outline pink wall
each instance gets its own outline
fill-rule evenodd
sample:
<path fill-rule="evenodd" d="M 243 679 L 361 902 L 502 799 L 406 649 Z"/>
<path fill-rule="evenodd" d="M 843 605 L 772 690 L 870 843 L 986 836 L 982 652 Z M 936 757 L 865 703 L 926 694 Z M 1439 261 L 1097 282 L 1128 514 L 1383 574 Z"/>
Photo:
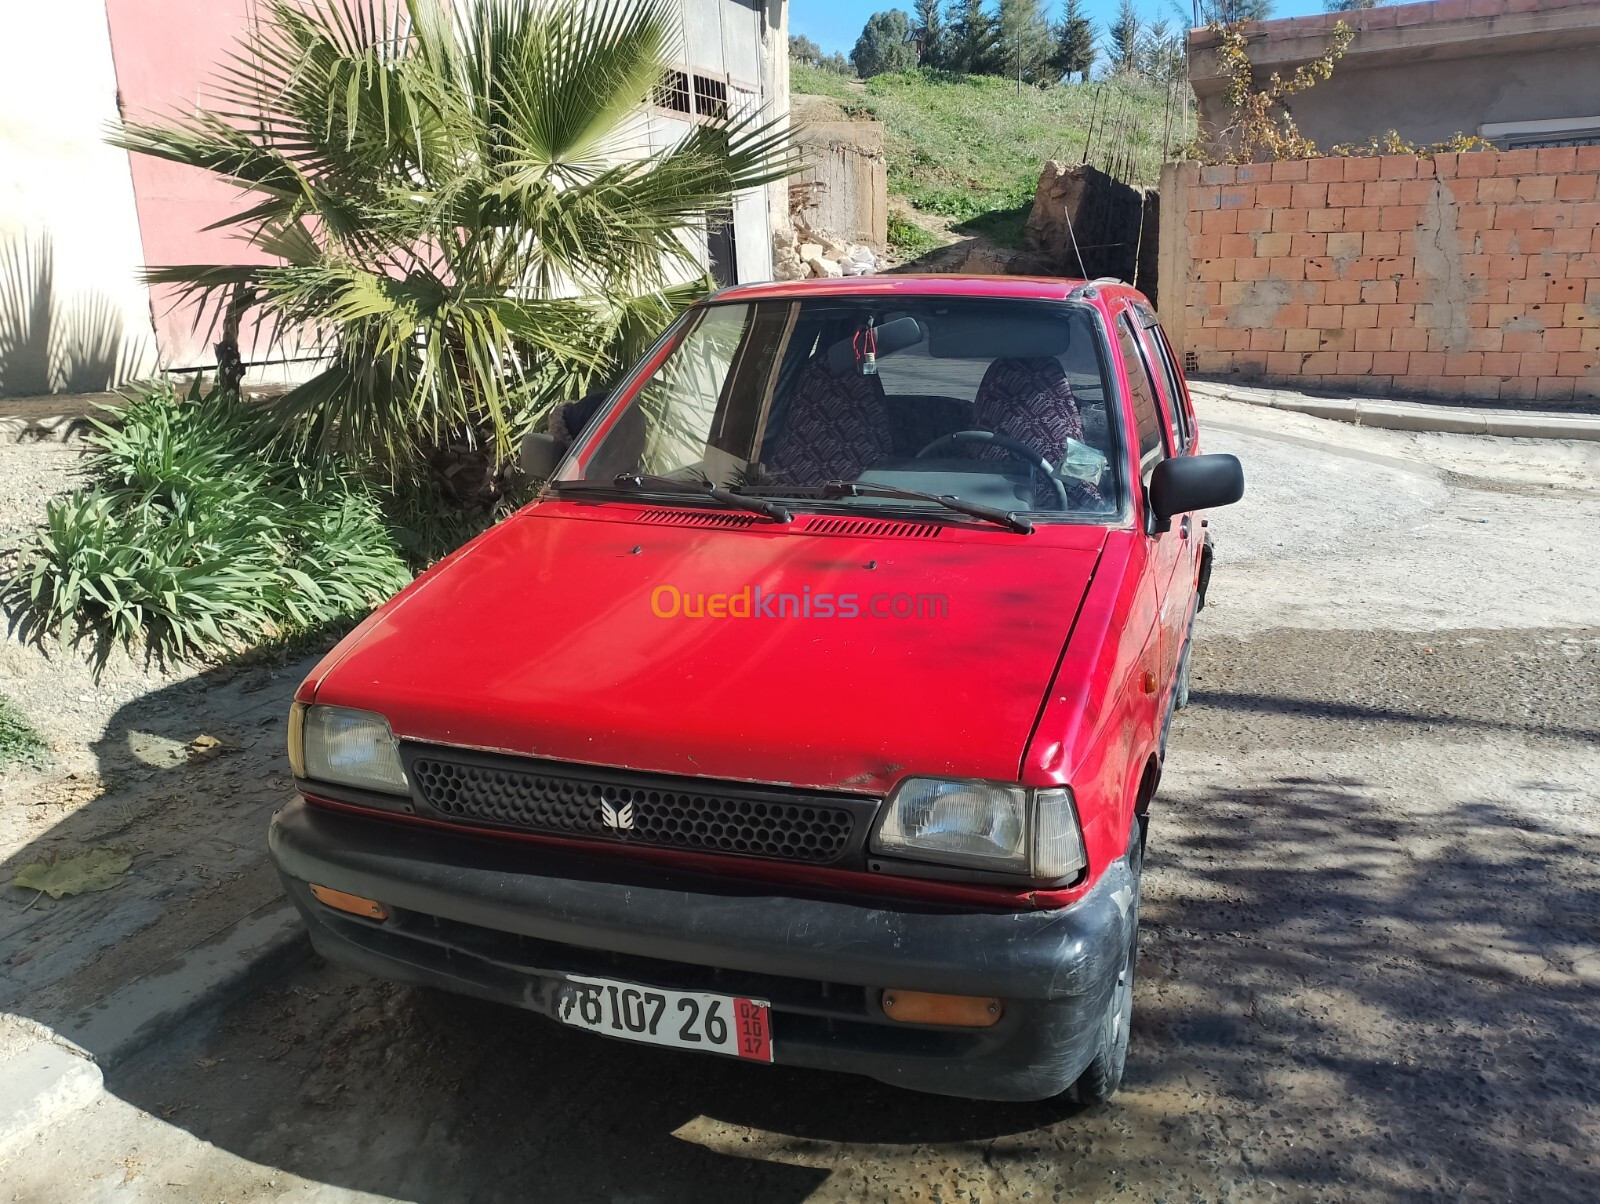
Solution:
<path fill-rule="evenodd" d="M 220 58 L 247 27 L 254 0 L 106 0 L 119 96 L 124 116 L 131 119 L 165 115 L 192 106 Z M 178 264 L 260 262 L 262 257 L 226 231 L 207 231 L 203 228 L 248 204 L 238 191 L 200 172 L 142 155 L 132 155 L 131 166 L 145 262 L 152 267 Z M 169 290 L 151 290 L 161 363 L 170 368 L 214 363 L 208 329 L 197 329 L 193 306 L 175 307 Z"/>

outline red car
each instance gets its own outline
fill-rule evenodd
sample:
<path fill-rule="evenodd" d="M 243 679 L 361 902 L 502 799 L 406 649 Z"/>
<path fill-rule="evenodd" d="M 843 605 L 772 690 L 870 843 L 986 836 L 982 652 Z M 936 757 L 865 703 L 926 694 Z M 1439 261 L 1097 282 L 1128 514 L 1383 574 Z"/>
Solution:
<path fill-rule="evenodd" d="M 323 956 L 374 974 L 497 1000 L 615 1038 L 782 1064 L 854 1072 L 917 1090 L 989 1099 L 1108 1098 L 1123 1076 L 1131 1014 L 1142 848 L 1172 713 L 1185 702 L 1190 629 L 1204 599 L 1212 549 L 1195 512 L 1242 496 L 1239 461 L 1198 452 L 1196 424 L 1177 361 L 1145 298 L 1117 281 L 899 277 L 734 287 L 689 310 L 602 404 L 566 408 L 567 434 L 531 436 L 523 463 L 548 483 L 538 500 L 429 571 L 345 638 L 298 689 L 289 752 L 300 795 L 273 819 L 271 853 Z"/>

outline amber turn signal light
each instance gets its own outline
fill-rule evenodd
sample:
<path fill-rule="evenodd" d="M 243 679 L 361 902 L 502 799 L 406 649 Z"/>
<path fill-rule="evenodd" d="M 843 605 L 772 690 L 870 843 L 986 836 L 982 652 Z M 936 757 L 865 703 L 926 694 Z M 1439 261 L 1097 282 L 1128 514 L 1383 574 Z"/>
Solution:
<path fill-rule="evenodd" d="M 362 917 L 378 920 L 387 920 L 389 913 L 386 906 L 377 901 L 311 883 L 310 888 L 313 895 L 318 901 L 331 908 Z"/>
<path fill-rule="evenodd" d="M 899 1022 L 958 1027 L 989 1027 L 998 1022 L 1003 1014 L 1002 1002 L 996 998 L 938 994 L 888 989 L 882 994 L 882 1007 L 886 1016 Z"/>

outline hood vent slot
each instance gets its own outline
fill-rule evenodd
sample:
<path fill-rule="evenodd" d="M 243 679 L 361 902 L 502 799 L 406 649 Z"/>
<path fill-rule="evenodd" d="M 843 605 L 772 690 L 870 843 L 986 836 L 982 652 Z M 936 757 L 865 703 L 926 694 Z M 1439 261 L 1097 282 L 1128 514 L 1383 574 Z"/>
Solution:
<path fill-rule="evenodd" d="M 704 511 L 649 510 L 640 514 L 637 521 L 648 524 L 720 528 L 740 528 L 750 526 L 758 520 L 753 515 Z"/>
<path fill-rule="evenodd" d="M 922 539 L 938 537 L 944 529 L 942 525 L 913 521 L 875 519 L 839 518 L 818 518 L 811 521 L 806 528 L 807 534 L 846 535 L 864 537 Z"/>

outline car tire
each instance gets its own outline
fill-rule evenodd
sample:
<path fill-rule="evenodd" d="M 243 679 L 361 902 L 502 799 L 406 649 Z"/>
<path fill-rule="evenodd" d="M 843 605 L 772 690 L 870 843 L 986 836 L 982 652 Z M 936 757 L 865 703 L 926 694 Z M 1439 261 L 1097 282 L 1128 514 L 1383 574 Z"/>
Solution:
<path fill-rule="evenodd" d="M 1186 640 L 1178 669 L 1174 693 L 1173 710 L 1182 710 L 1188 705 L 1190 692 L 1190 677 L 1192 653 L 1192 640 Z"/>
<path fill-rule="evenodd" d="M 1136 829 L 1130 840 L 1128 860 L 1133 886 L 1133 899 L 1130 909 L 1130 934 L 1123 965 L 1119 972 L 1100 1027 L 1099 1040 L 1094 1057 L 1075 1083 L 1073 1089 L 1077 1102 L 1084 1107 L 1098 1106 L 1110 1100 L 1122 1083 L 1128 1054 L 1134 986 L 1134 976 L 1138 953 L 1138 928 L 1144 842 Z"/>

